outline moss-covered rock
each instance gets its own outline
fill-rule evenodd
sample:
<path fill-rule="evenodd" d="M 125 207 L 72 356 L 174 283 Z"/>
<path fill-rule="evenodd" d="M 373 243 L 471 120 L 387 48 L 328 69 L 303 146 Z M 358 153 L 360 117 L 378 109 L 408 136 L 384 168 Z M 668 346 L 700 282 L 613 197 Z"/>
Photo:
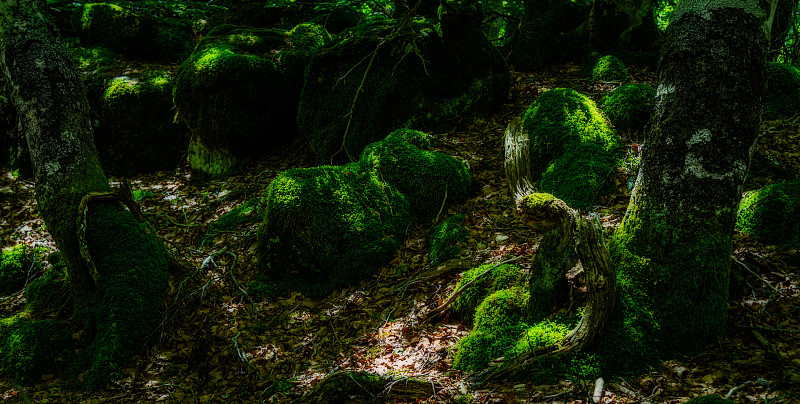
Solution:
<path fill-rule="evenodd" d="M 0 253 L 0 292 L 4 295 L 20 291 L 25 285 L 29 277 L 41 270 L 41 261 L 37 258 L 33 249 L 23 244 L 19 244 L 15 246 L 7 249 L 3 249 Z"/>
<path fill-rule="evenodd" d="M 553 194 L 574 208 L 582 208 L 590 205 L 595 198 L 608 184 L 607 180 L 616 162 L 618 140 L 608 125 L 603 115 L 591 99 L 571 89 L 557 88 L 540 95 L 524 114 L 522 120 L 523 129 L 529 134 L 530 141 L 532 178 L 539 183 L 541 191 Z"/>
<path fill-rule="evenodd" d="M 393 133 L 386 139 L 369 146 L 358 161 L 341 166 L 326 166 L 284 171 L 272 182 L 263 201 L 264 221 L 259 231 L 260 259 L 262 271 L 268 274 L 281 275 L 294 272 L 306 277 L 313 274 L 315 283 L 326 283 L 336 287 L 357 281 L 387 262 L 402 241 L 406 230 L 417 213 L 421 219 L 429 218 L 426 208 L 435 204 L 437 210 L 443 205 L 435 185 L 453 190 L 454 196 L 447 201 L 454 203 L 464 199 L 469 185 L 469 172 L 461 162 L 445 155 L 420 149 L 417 145 L 426 145 L 426 137 L 421 132 L 401 130 Z M 424 190 L 413 187 L 429 188 Z"/>
<path fill-rule="evenodd" d="M 191 26 L 188 22 L 176 22 L 137 14 L 116 4 L 106 3 L 89 3 L 84 5 L 77 23 L 82 43 L 89 45 L 100 45 L 131 58 L 140 58 L 180 62 L 190 53 L 193 45 L 193 37 Z"/>
<path fill-rule="evenodd" d="M 50 319 L 40 320 L 33 320 L 23 316 L 18 316 L 8 319 L 0 320 L 0 374 L 13 380 L 21 385 L 31 385 L 38 381 L 43 374 L 56 371 L 56 361 L 59 361 L 62 353 L 71 343 L 71 336 L 69 323 Z"/>
<path fill-rule="evenodd" d="M 643 133 L 646 125 L 650 120 L 655 103 L 655 97 L 656 93 L 655 89 L 648 85 L 643 83 L 627 84 L 619 87 L 606 96 L 600 104 L 601 108 L 617 130 L 626 133 Z"/>
<path fill-rule="evenodd" d="M 627 67 L 624 62 L 617 57 L 612 55 L 604 55 L 606 56 L 592 57 L 582 66 L 582 70 L 585 75 L 590 77 L 594 81 L 626 81 L 628 77 Z"/>
<path fill-rule="evenodd" d="M 462 214 L 457 214 L 452 216 L 433 228 L 429 239 L 428 258 L 429 265 L 437 265 L 450 259 L 457 258 L 461 251 L 460 245 L 466 242 L 469 231 L 462 225 L 466 217 Z"/>
<path fill-rule="evenodd" d="M 489 273 L 485 274 L 467 289 L 459 295 L 453 303 L 452 308 L 455 313 L 464 320 L 466 324 L 472 324 L 475 316 L 475 311 L 482 301 L 489 295 L 497 291 L 510 288 L 519 284 L 522 280 L 520 270 L 517 266 L 506 264 L 495 266 L 495 264 L 485 264 L 471 269 L 463 273 L 454 290 L 458 290 L 494 266 Z"/>
<path fill-rule="evenodd" d="M 755 236 L 758 240 L 765 243 L 793 247 L 800 246 L 800 178 L 787 182 L 774 184 L 747 194 L 740 203 L 736 226 L 739 231 Z"/>
<path fill-rule="evenodd" d="M 384 181 L 389 183 L 405 195 L 412 209 L 412 213 L 423 223 L 434 219 L 440 210 L 450 205 L 462 202 L 467 198 L 471 190 L 471 175 L 465 163 L 445 154 L 423 149 L 428 147 L 428 136 L 422 132 L 405 129 L 401 129 L 391 133 L 386 139 L 367 145 L 358 161 L 364 169 L 378 173 Z"/>
<path fill-rule="evenodd" d="M 784 63 L 770 62 L 767 67 L 767 89 L 764 107 L 763 108 L 764 119 L 770 120 L 785 117 L 792 117 L 800 112 L 800 70 L 793 66 Z"/>
<path fill-rule="evenodd" d="M 270 152 L 274 147 L 288 142 L 298 131 L 295 119 L 302 85 L 302 73 L 315 50 L 330 38 L 325 30 L 311 25 L 301 25 L 291 32 L 269 29 L 251 29 L 225 25 L 214 29 L 198 45 L 194 53 L 180 67 L 176 80 L 175 99 L 179 116 L 192 131 L 188 159 L 194 176 L 224 177 L 243 160 Z"/>
<path fill-rule="evenodd" d="M 115 77 L 107 82 L 104 93 L 101 98 L 99 114 L 99 125 L 95 131 L 95 143 L 105 172 L 123 176 L 173 169 L 179 165 L 188 143 L 188 138 L 183 127 L 175 123 L 172 98 L 173 80 L 169 71 L 157 70 L 135 75 Z"/>
<path fill-rule="evenodd" d="M 48 261 L 51 266 L 42 276 L 30 282 L 25 288 L 26 310 L 34 316 L 39 316 L 60 310 L 69 298 L 69 282 L 67 276 L 67 263 L 59 251 L 48 255 Z"/>
<path fill-rule="evenodd" d="M 299 273 L 311 283 L 329 283 L 335 287 L 356 281 L 387 262 L 401 243 L 406 229 L 412 223 L 408 201 L 398 190 L 384 182 L 376 172 L 364 171 L 357 162 L 342 166 L 326 166 L 302 169 L 292 169 L 282 173 L 270 184 L 264 200 L 265 219 L 259 232 L 260 260 L 262 271 L 278 277 L 292 272 Z"/>
<path fill-rule="evenodd" d="M 508 289 L 498 290 L 485 298 L 478 307 L 475 314 L 475 325 L 471 334 L 459 341 L 453 359 L 453 367 L 460 370 L 469 371 L 477 371 L 483 369 L 493 359 L 502 356 L 514 346 L 528 327 L 526 321 L 527 303 L 529 295 L 523 288 L 516 287 Z"/>
<path fill-rule="evenodd" d="M 395 21 L 376 21 L 365 23 L 340 35 L 341 40 L 321 52 L 311 60 L 298 112 L 298 123 L 302 132 L 308 137 L 318 161 L 323 164 L 354 161 L 368 144 L 382 139 L 392 130 L 402 127 L 423 130 L 449 127 L 464 116 L 489 112 L 506 98 L 509 90 L 510 76 L 504 59 L 485 37 L 467 12 L 443 12 L 440 26 L 433 21 L 413 20 L 398 31 Z"/>

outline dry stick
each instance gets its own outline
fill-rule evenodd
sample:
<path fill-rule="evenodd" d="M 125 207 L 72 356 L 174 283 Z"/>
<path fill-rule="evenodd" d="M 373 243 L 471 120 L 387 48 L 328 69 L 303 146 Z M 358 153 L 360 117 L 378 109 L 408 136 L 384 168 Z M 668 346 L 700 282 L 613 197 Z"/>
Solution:
<path fill-rule="evenodd" d="M 525 256 L 518 256 L 507 260 L 504 260 L 494 264 L 490 267 L 453 293 L 448 300 L 426 315 L 423 324 L 439 315 L 451 305 L 459 295 L 463 293 L 468 288 L 474 284 L 479 279 L 500 265 L 518 261 Z"/>
<path fill-rule="evenodd" d="M 732 259 L 749 272 L 760 280 L 769 287 L 776 293 L 780 293 L 780 290 L 778 289 L 769 282 L 762 277 L 757 273 L 751 269 L 743 262 L 732 256 L 731 257 Z"/>

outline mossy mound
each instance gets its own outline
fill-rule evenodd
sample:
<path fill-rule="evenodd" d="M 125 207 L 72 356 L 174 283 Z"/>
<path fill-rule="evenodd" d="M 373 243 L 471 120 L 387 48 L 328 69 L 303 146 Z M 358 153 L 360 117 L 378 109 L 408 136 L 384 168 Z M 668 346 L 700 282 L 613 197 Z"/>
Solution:
<path fill-rule="evenodd" d="M 405 129 L 401 129 L 391 133 L 386 139 L 367 145 L 358 161 L 364 169 L 379 173 L 384 181 L 389 183 L 405 195 L 412 209 L 412 213 L 422 222 L 427 222 L 435 218 L 440 210 L 450 205 L 464 202 L 471 191 L 471 176 L 466 164 L 459 160 L 441 153 L 425 150 L 428 146 L 428 136 L 422 132 Z"/>
<path fill-rule="evenodd" d="M 408 201 L 399 191 L 382 181 L 378 173 L 363 170 L 357 162 L 342 166 L 328 166 L 288 170 L 282 173 L 270 184 L 265 197 L 265 219 L 259 232 L 259 244 L 261 248 L 261 268 L 265 273 L 279 277 L 293 272 L 302 274 L 305 279 L 314 283 L 328 283 L 333 287 L 345 285 L 373 272 L 377 267 L 386 263 L 403 240 L 405 231 L 412 221 Z"/>
<path fill-rule="evenodd" d="M 195 176 L 225 177 L 240 161 L 267 153 L 277 146 L 288 142 L 298 131 L 295 119 L 303 81 L 302 73 L 316 49 L 331 38 L 324 29 L 304 24 L 289 32 L 271 29 L 252 29 L 225 25 L 214 29 L 198 45 L 194 53 L 179 67 L 174 97 L 179 116 L 190 129 L 191 137 L 188 160 Z"/>
<path fill-rule="evenodd" d="M 489 273 L 485 274 L 467 289 L 459 295 L 453 303 L 452 309 L 457 315 L 463 319 L 466 324 L 472 324 L 475 316 L 476 309 L 485 298 L 497 291 L 507 289 L 518 284 L 522 279 L 519 268 L 513 265 L 505 264 L 497 266 L 494 264 L 487 264 L 470 269 L 463 273 L 454 290 L 458 290 L 494 266 Z"/>
<path fill-rule="evenodd" d="M 302 132 L 308 137 L 318 162 L 325 164 L 354 161 L 368 144 L 383 139 L 387 133 L 397 128 L 408 128 L 421 130 L 448 129 L 463 116 L 488 113 L 508 96 L 510 85 L 510 75 L 503 56 L 490 44 L 474 21 L 469 20 L 468 13 L 447 12 L 442 15 L 440 26 L 433 21 L 414 20 L 396 32 L 398 23 L 394 21 L 376 21 L 365 23 L 341 34 L 339 42 L 325 49 L 313 58 L 309 66 L 298 113 L 298 123 Z"/>
<path fill-rule="evenodd" d="M 462 225 L 466 217 L 462 214 L 457 214 L 452 216 L 433 228 L 429 239 L 428 258 L 429 265 L 437 265 L 450 259 L 457 258 L 461 251 L 460 245 L 466 242 L 469 231 Z"/>
<path fill-rule="evenodd" d="M 162 60 L 170 62 L 179 62 L 186 58 L 193 48 L 193 37 L 191 24 L 185 21 L 177 22 L 137 14 L 116 4 L 104 3 L 89 3 L 84 5 L 76 23 L 82 43 L 86 45 L 97 45 L 102 46 L 131 58 L 140 58 L 152 60 Z"/>
<path fill-rule="evenodd" d="M 770 62 L 767 67 L 767 87 L 765 103 L 763 110 L 763 115 L 764 119 L 769 120 L 777 119 L 783 117 L 792 117 L 800 112 L 800 70 L 793 66 L 784 63 Z"/>
<path fill-rule="evenodd" d="M 501 356 L 515 346 L 517 342 L 528 327 L 526 320 L 528 294 L 523 288 L 515 287 L 514 288 L 498 290 L 485 298 L 478 307 L 475 313 L 475 325 L 471 334 L 459 341 L 453 360 L 453 367 L 460 370 L 469 371 L 478 371 L 486 367 L 491 360 Z"/>
<path fill-rule="evenodd" d="M 39 316 L 60 310 L 65 302 L 69 300 L 69 282 L 67 276 L 67 262 L 59 252 L 50 254 L 48 261 L 51 266 L 42 276 L 32 281 L 25 288 L 26 310 L 35 316 Z"/>
<path fill-rule="evenodd" d="M 559 343 L 572 330 L 566 324 L 549 320 L 544 320 L 527 329 L 509 352 L 513 355 L 523 354 L 541 348 Z"/>
<path fill-rule="evenodd" d="M 739 214 L 736 225 L 737 229 L 744 233 L 753 235 L 760 241 L 765 243 L 791 247 L 800 246 L 800 178 L 787 182 L 774 184 L 748 194 L 742 200 L 739 207 Z"/>
<path fill-rule="evenodd" d="M 122 368 L 138 352 L 158 335 L 157 331 L 163 320 L 164 304 L 169 278 L 169 264 L 165 247 L 152 235 L 156 232 L 145 223 L 138 222 L 129 212 L 118 205 L 108 204 L 99 204 L 91 207 L 87 222 L 87 244 L 96 268 L 103 270 L 96 279 L 85 280 L 94 284 L 79 284 L 80 279 L 70 274 L 75 314 L 81 328 L 87 330 L 88 347 L 82 350 L 74 365 L 82 371 L 88 369 L 83 378 L 84 386 L 88 389 L 102 388 L 111 380 L 118 377 Z"/>
<path fill-rule="evenodd" d="M 297 273 L 306 278 L 313 273 L 314 283 L 337 287 L 357 281 L 387 262 L 402 241 L 406 230 L 413 220 L 416 211 L 428 218 L 425 208 L 432 203 L 424 198 L 433 198 L 438 210 L 442 203 L 437 190 L 422 191 L 413 189 L 411 185 L 432 188 L 431 184 L 443 184 L 457 190 L 469 183 L 469 172 L 463 164 L 454 158 L 421 149 L 416 145 L 424 145 L 427 138 L 422 132 L 400 130 L 393 133 L 385 140 L 369 146 L 358 161 L 341 166 L 328 166 L 288 170 L 282 173 L 271 183 L 263 200 L 264 220 L 259 231 L 260 259 L 262 272 L 279 277 L 288 273 Z M 447 202 L 454 203 L 463 199 L 467 195 L 454 190 L 455 196 Z M 403 190 L 410 190 L 410 197 L 404 194 Z"/>
<path fill-rule="evenodd" d="M 600 104 L 601 108 L 617 130 L 626 133 L 643 133 L 646 125 L 650 120 L 654 108 L 656 91 L 649 85 L 642 83 L 635 84 L 627 84 L 617 88 L 604 98 Z"/>
<path fill-rule="evenodd" d="M 591 57 L 589 61 L 582 66 L 582 72 L 594 81 L 625 81 L 629 78 L 627 68 L 624 62 L 617 57 L 612 55 L 604 55 L 606 56 Z"/>
<path fill-rule="evenodd" d="M 523 129 L 528 133 L 530 140 L 532 178 L 536 181 L 540 181 L 539 186 L 542 191 L 553 194 L 574 208 L 582 208 L 591 204 L 597 195 L 608 186 L 608 177 L 614 167 L 618 146 L 618 140 L 608 125 L 604 117 L 592 100 L 572 89 L 558 88 L 541 94 L 524 114 L 522 120 Z"/>
<path fill-rule="evenodd" d="M 37 258 L 33 249 L 23 244 L 19 244 L 15 246 L 7 249 L 3 249 L 0 253 L 0 293 L 6 295 L 20 291 L 25 285 L 29 277 L 35 274 L 41 270 L 41 261 Z"/>
<path fill-rule="evenodd" d="M 62 353 L 72 342 L 69 323 L 50 319 L 40 320 L 34 320 L 21 316 L 0 320 L 0 374 L 13 380 L 22 385 L 31 385 L 40 380 L 41 376 L 46 373 L 54 372 L 56 368 L 56 362 L 60 361 Z"/>
<path fill-rule="evenodd" d="M 172 98 L 173 80 L 169 72 L 155 70 L 136 75 L 116 77 L 108 81 L 100 101 L 99 124 L 95 132 L 95 142 L 104 171 L 113 175 L 127 176 L 163 170 L 171 170 L 179 165 L 188 143 L 188 138 L 183 127 L 175 123 Z"/>

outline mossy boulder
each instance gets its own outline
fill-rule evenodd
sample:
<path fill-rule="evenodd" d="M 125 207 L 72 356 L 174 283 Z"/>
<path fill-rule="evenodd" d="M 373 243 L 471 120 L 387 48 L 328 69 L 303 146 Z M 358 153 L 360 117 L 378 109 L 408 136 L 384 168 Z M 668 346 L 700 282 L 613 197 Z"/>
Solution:
<path fill-rule="evenodd" d="M 631 134 L 636 133 L 643 134 L 645 127 L 650 120 L 655 103 L 656 90 L 649 85 L 642 83 L 635 84 L 626 84 L 619 87 L 603 98 L 600 106 L 613 125 L 618 131 Z"/>
<path fill-rule="evenodd" d="M 60 361 L 62 353 L 72 342 L 69 323 L 50 319 L 34 320 L 23 316 L 0 320 L 0 375 L 7 377 L 22 385 L 31 385 L 40 380 L 41 376 L 46 373 L 56 372 L 56 362 Z"/>
<path fill-rule="evenodd" d="M 506 99 L 510 86 L 510 74 L 504 59 L 485 37 L 475 16 L 466 11 L 446 11 L 441 15 L 441 24 L 426 20 L 413 20 L 398 30 L 398 21 L 370 21 L 340 34 L 340 41 L 320 52 L 310 63 L 298 113 L 298 125 L 308 139 L 319 163 L 324 164 L 354 161 L 368 144 L 383 139 L 386 133 L 400 127 L 421 130 L 447 130 L 465 116 L 488 113 Z"/>
<path fill-rule="evenodd" d="M 49 268 L 42 276 L 31 281 L 25 288 L 26 310 L 34 316 L 39 316 L 60 310 L 65 303 L 69 300 L 69 282 L 67 276 L 67 263 L 59 251 L 48 255 Z"/>
<path fill-rule="evenodd" d="M 475 316 L 475 312 L 480 303 L 489 295 L 497 291 L 510 288 L 519 284 L 522 280 L 519 267 L 507 264 L 498 265 L 492 264 L 486 264 L 471 269 L 463 273 L 454 290 L 459 290 L 474 279 L 488 270 L 490 271 L 481 277 L 467 289 L 459 295 L 453 303 L 453 311 L 468 324 L 472 324 Z"/>
<path fill-rule="evenodd" d="M 33 249 L 23 244 L 19 244 L 15 246 L 7 249 L 3 249 L 0 253 L 0 294 L 5 295 L 17 292 L 23 289 L 29 277 L 40 271 L 42 266 L 40 260 L 36 255 Z"/>
<path fill-rule="evenodd" d="M 450 259 L 457 258 L 462 250 L 461 245 L 466 242 L 469 232 L 463 225 L 465 218 L 464 214 L 457 214 L 452 216 L 433 228 L 429 239 L 428 256 L 428 263 L 431 265 L 437 265 Z"/>
<path fill-rule="evenodd" d="M 161 60 L 174 63 L 179 62 L 186 58 L 193 48 L 193 37 L 191 25 L 188 21 L 174 21 L 137 14 L 117 4 L 105 3 L 86 3 L 80 12 L 76 23 L 82 43 L 86 45 L 95 45 L 102 46 L 131 58 L 142 58 L 150 60 Z"/>
<path fill-rule="evenodd" d="M 745 195 L 739 206 L 739 214 L 736 225 L 737 229 L 744 233 L 752 235 L 764 243 L 792 247 L 800 246 L 800 179 L 795 179 L 787 182 L 774 184 Z"/>
<path fill-rule="evenodd" d="M 391 134 L 385 140 L 367 147 L 359 161 L 341 166 L 327 166 L 288 170 L 282 173 L 271 183 L 263 200 L 264 220 L 259 231 L 260 263 L 263 273 L 279 276 L 294 272 L 306 278 L 311 276 L 316 283 L 337 287 L 357 281 L 387 262 L 403 240 L 406 230 L 418 213 L 421 220 L 430 216 L 425 207 L 435 204 L 438 210 L 442 205 L 441 190 L 429 189 L 423 193 L 412 187 L 418 185 L 429 188 L 440 183 L 455 190 L 452 199 L 448 197 L 447 203 L 455 203 L 463 200 L 467 193 L 458 191 L 469 187 L 470 176 L 466 166 L 456 159 L 442 154 L 420 149 L 418 145 L 424 145 L 427 138 L 422 132 L 400 130 Z M 425 198 L 434 199 L 433 204 Z"/>
<path fill-rule="evenodd" d="M 330 37 L 324 29 L 308 25 L 302 25 L 289 32 L 271 29 L 253 29 L 225 25 L 214 29 L 198 45 L 194 53 L 179 67 L 174 96 L 179 116 L 190 129 L 191 139 L 188 158 L 193 174 L 199 177 L 224 177 L 241 162 L 255 156 L 263 155 L 292 139 L 298 132 L 295 119 L 303 81 L 302 74 L 308 61 L 318 47 L 327 42 Z"/>
<path fill-rule="evenodd" d="M 359 161 L 363 169 L 379 173 L 383 180 L 393 185 L 407 198 L 413 213 L 422 223 L 433 220 L 444 207 L 465 201 L 471 190 L 471 176 L 469 170 L 464 162 L 442 153 L 427 150 L 429 137 L 422 132 L 405 129 L 401 129 L 391 133 L 385 140 L 369 144 L 361 155 Z"/>
<path fill-rule="evenodd" d="M 534 181 L 539 181 L 539 188 L 544 192 L 552 194 L 574 208 L 582 208 L 590 205 L 600 193 L 608 187 L 608 177 L 616 163 L 619 145 L 618 139 L 608 125 L 605 118 L 592 100 L 572 89 L 558 88 L 546 92 L 539 96 L 523 115 L 522 120 L 523 129 L 529 136 L 531 145 L 530 150 L 531 174 Z"/>
<path fill-rule="evenodd" d="M 289 170 L 282 173 L 270 184 L 265 197 L 265 219 L 259 232 L 260 260 L 262 271 L 279 277 L 293 272 L 302 274 L 309 283 L 328 283 L 335 287 L 342 286 L 369 274 L 389 260 L 404 238 L 405 229 L 411 224 L 410 208 L 407 200 L 397 189 L 384 182 L 376 172 L 363 170 L 357 162 L 341 166 L 327 166 Z"/>
<path fill-rule="evenodd" d="M 486 367 L 490 361 L 505 354 L 514 346 L 528 327 L 526 320 L 528 293 L 523 288 L 515 287 L 514 288 L 498 290 L 485 298 L 478 307 L 475 313 L 475 325 L 471 334 L 459 341 L 453 359 L 453 367 L 460 370 L 469 371 L 478 371 Z"/>
<path fill-rule="evenodd" d="M 782 63 L 772 62 L 767 64 L 767 87 L 765 103 L 763 110 L 764 119 L 771 120 L 783 117 L 792 117 L 800 112 L 800 70 L 793 66 Z"/>
<path fill-rule="evenodd" d="M 594 81 L 626 81 L 628 77 L 627 67 L 624 62 L 614 55 L 606 55 L 602 56 L 596 56 L 590 57 L 588 61 L 582 66 L 583 73 Z"/>
<path fill-rule="evenodd" d="M 135 174 L 174 169 L 179 165 L 188 144 L 188 137 L 183 126 L 174 122 L 174 106 L 172 101 L 173 79 L 169 71 L 157 70 L 135 75 L 113 77 L 108 81 L 100 101 L 99 124 L 95 131 L 95 142 L 104 171 L 113 175 L 130 176 Z"/>

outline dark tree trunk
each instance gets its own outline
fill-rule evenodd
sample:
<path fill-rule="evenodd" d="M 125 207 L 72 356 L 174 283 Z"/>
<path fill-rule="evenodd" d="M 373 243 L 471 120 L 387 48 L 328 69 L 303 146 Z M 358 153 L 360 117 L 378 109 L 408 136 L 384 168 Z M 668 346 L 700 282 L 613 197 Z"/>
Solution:
<path fill-rule="evenodd" d="M 781 50 L 784 46 L 788 35 L 795 24 L 797 17 L 796 13 L 798 4 L 797 0 L 778 0 L 771 31 L 771 47 L 770 60 L 776 60 Z"/>
<path fill-rule="evenodd" d="M 759 133 L 760 116 L 765 86 L 765 71 L 772 9 L 764 10 L 751 0 L 713 1 L 679 1 L 669 27 L 659 66 L 659 83 L 652 125 L 646 136 L 640 171 L 627 213 L 610 244 L 610 249 L 621 279 L 625 279 L 625 291 L 647 298 L 636 300 L 646 307 L 623 307 L 630 312 L 649 313 L 652 327 L 648 337 L 663 348 L 689 350 L 700 348 L 725 333 L 733 228 L 753 145 Z M 608 341 L 613 346 L 621 341 Z"/>
<path fill-rule="evenodd" d="M 94 144 L 87 99 L 81 82 L 64 47 L 47 17 L 45 1 L 32 0 L 0 0 L 0 67 L 10 89 L 11 100 L 18 114 L 22 132 L 26 137 L 34 170 L 38 207 L 50 233 L 66 258 L 74 305 L 74 318 L 85 331 L 89 347 L 83 351 L 92 366 L 84 378 L 90 387 L 100 387 L 116 374 L 128 357 L 140 349 L 161 323 L 163 309 L 162 296 L 169 280 L 167 254 L 154 232 L 118 202 L 119 197 L 109 195 L 110 187 L 100 166 Z"/>

